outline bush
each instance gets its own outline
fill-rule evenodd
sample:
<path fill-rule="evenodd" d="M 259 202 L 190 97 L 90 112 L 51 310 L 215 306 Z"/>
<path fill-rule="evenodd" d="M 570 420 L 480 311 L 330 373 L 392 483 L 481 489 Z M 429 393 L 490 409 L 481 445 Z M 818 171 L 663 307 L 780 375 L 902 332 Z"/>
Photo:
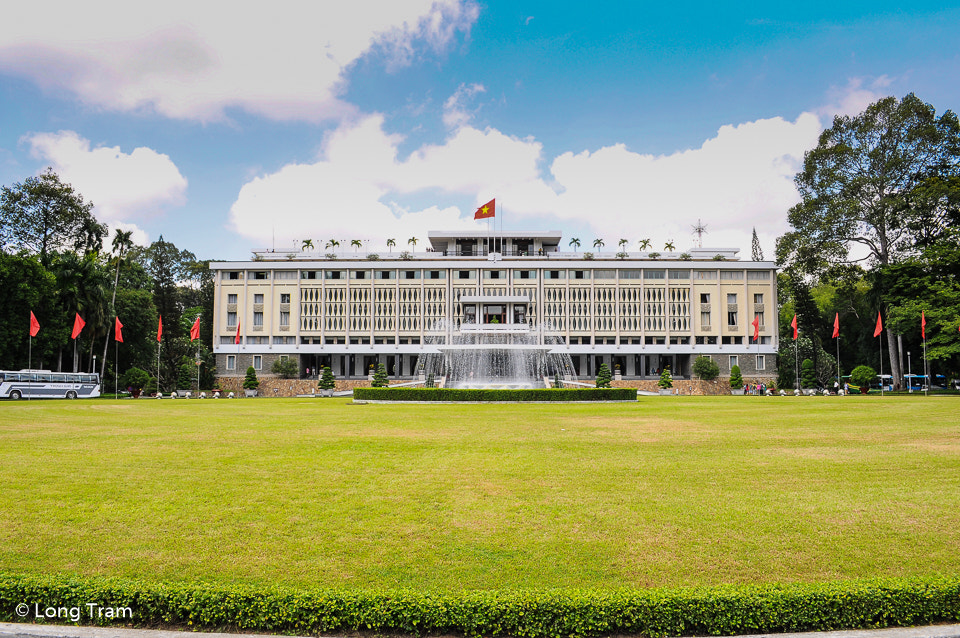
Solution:
<path fill-rule="evenodd" d="M 610 388 L 612 379 L 610 370 L 606 363 L 604 363 L 599 367 L 596 379 L 596 388 Z"/>
<path fill-rule="evenodd" d="M 147 372 L 137 367 L 131 367 L 121 378 L 121 386 L 125 388 L 129 387 L 135 390 L 143 390 L 148 384 L 151 378 Z"/>
<path fill-rule="evenodd" d="M 658 387 L 662 389 L 669 389 L 673 387 L 672 376 L 669 367 L 665 367 L 662 372 L 659 379 L 658 383 Z"/>
<path fill-rule="evenodd" d="M 862 365 L 855 368 L 851 371 L 850 382 L 852 385 L 862 388 L 869 388 L 871 384 L 877 380 L 877 373 L 871 366 Z"/>
<path fill-rule="evenodd" d="M 383 388 L 389 387 L 389 380 L 385 364 L 379 363 L 374 374 L 372 383 L 372 387 Z"/>
<path fill-rule="evenodd" d="M 718 364 L 709 357 L 703 356 L 699 356 L 694 362 L 692 368 L 692 372 L 701 379 L 709 381 L 717 378 L 720 372 Z"/>
<path fill-rule="evenodd" d="M 292 379 L 298 377 L 299 369 L 297 361 L 287 356 L 287 358 L 279 358 L 274 361 L 271 367 L 271 373 L 279 376 L 284 379 Z"/>
<path fill-rule="evenodd" d="M 178 370 L 177 383 L 177 388 L 175 389 L 186 390 L 191 389 L 196 381 L 197 366 L 193 360 L 185 357 L 182 362 Z"/>
<path fill-rule="evenodd" d="M 81 615 L 81 623 L 204 631 L 312 635 L 362 632 L 366 635 L 414 635 L 511 636 L 533 638 L 615 635 L 678 636 L 801 632 L 950 623 L 960 619 L 960 580 L 957 576 L 780 585 L 738 585 L 669 589 L 624 589 L 605 591 L 566 589 L 543 591 L 437 591 L 300 589 L 278 585 L 259 587 L 253 585 L 169 582 L 153 583 L 132 580 L 92 577 L 1 574 L 0 583 L 0 621 L 14 621 L 14 607 L 26 601 L 30 607 L 69 607 L 130 608 L 114 617 Z"/>
<path fill-rule="evenodd" d="M 335 378 L 329 366 L 325 366 L 322 371 L 318 384 L 319 389 L 324 390 L 333 390 L 335 387 Z"/>
<path fill-rule="evenodd" d="M 251 366 L 247 369 L 245 378 L 243 384 L 243 388 L 246 390 L 253 390 L 257 389 L 259 385 L 259 381 L 257 377 L 256 370 Z"/>
<path fill-rule="evenodd" d="M 522 402 L 526 401 L 543 402 L 586 401 L 637 401 L 637 389 L 625 388 L 595 388 L 555 389 L 551 388 L 531 389 L 486 389 L 420 388 L 404 387 L 402 388 L 356 388 L 353 394 L 354 400 L 413 401 L 506 402 Z"/>
<path fill-rule="evenodd" d="M 744 382 L 742 377 L 740 367 L 737 365 L 735 365 L 731 368 L 730 385 L 732 389 L 742 389 Z"/>
<path fill-rule="evenodd" d="M 804 359 L 801 365 L 801 384 L 803 389 L 808 389 L 816 387 L 817 383 L 817 379 L 816 372 L 813 361 L 809 359 Z"/>

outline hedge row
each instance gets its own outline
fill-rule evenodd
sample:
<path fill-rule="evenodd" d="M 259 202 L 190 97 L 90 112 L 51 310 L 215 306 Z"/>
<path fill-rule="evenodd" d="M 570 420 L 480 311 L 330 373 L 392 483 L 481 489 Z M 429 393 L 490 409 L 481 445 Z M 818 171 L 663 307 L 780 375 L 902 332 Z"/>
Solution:
<path fill-rule="evenodd" d="M 534 389 L 465 389 L 443 388 L 355 388 L 353 395 L 354 400 L 402 401 L 497 402 L 553 402 L 576 401 L 637 401 L 637 389 L 623 388 L 572 388 L 554 389 L 550 388 Z"/>
<path fill-rule="evenodd" d="M 131 608 L 134 620 L 118 622 L 136 626 L 306 634 L 354 631 L 413 635 L 461 633 L 468 636 L 571 637 L 620 634 L 656 636 L 679 635 L 721 635 L 910 626 L 960 620 L 960 577 L 840 582 L 821 584 L 727 586 L 707 588 L 599 591 L 588 590 L 436 592 L 299 589 L 212 584 L 150 583 L 115 579 L 0 574 L 0 621 L 33 621 L 34 609 L 79 607 L 85 611 L 80 623 L 105 625 L 116 621 L 86 616 L 87 604 Z M 30 617 L 19 617 L 14 609 L 23 602 L 29 606 Z"/>

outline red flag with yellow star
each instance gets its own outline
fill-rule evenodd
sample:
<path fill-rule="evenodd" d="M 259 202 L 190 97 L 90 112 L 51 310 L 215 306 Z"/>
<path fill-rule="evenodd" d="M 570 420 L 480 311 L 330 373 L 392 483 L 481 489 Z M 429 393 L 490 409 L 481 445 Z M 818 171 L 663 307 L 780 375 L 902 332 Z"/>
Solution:
<path fill-rule="evenodd" d="M 493 199 L 476 210 L 474 220 L 485 219 L 495 217 L 495 199 Z"/>

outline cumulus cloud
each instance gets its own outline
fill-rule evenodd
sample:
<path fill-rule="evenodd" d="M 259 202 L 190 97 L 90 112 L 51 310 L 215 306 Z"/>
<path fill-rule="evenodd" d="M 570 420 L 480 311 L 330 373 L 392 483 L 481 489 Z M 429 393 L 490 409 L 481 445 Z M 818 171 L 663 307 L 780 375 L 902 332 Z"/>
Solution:
<path fill-rule="evenodd" d="M 146 147 L 137 147 L 129 155 L 117 147 L 100 146 L 91 148 L 90 141 L 71 131 L 61 131 L 57 133 L 37 133 L 23 139 L 30 147 L 31 155 L 51 165 L 64 181 L 71 184 L 88 200 L 95 204 L 95 213 L 99 219 L 112 225 L 157 215 L 165 208 L 183 205 L 188 183 L 168 156 Z"/>
<path fill-rule="evenodd" d="M 894 82 L 890 77 L 883 75 L 871 80 L 862 77 L 850 78 L 846 86 L 842 87 L 832 87 L 828 92 L 828 103 L 818 109 L 818 113 L 829 121 L 835 115 L 853 116 L 859 114 L 871 104 L 888 95 L 887 89 Z"/>
<path fill-rule="evenodd" d="M 151 242 L 149 236 L 145 231 L 141 229 L 135 224 L 121 222 L 117 222 L 110 225 L 108 236 L 104 242 L 105 249 L 110 250 L 115 236 L 116 236 L 118 229 L 127 232 L 131 232 L 131 240 L 135 245 L 147 247 Z"/>
<path fill-rule="evenodd" d="M 475 96 L 486 91 L 485 86 L 475 83 L 470 85 L 461 84 L 455 92 L 447 100 L 444 104 L 443 117 L 443 121 L 445 125 L 451 128 L 457 128 L 466 124 L 473 118 L 473 112 L 468 107 L 468 102 Z"/>
<path fill-rule="evenodd" d="M 476 227 L 470 215 L 473 206 L 496 196 L 500 202 L 507 202 L 514 225 L 528 221 L 530 228 L 584 222 L 598 237 L 675 239 L 679 250 L 692 244 L 690 226 L 700 218 L 711 228 L 706 243 L 744 246 L 753 225 L 772 250 L 772 238 L 785 230 L 785 213 L 799 198 L 792 182 L 806 150 L 815 144 L 821 126 L 815 114 L 804 113 L 793 122 L 775 118 L 720 128 L 717 135 L 696 148 L 668 155 L 644 155 L 616 145 L 576 154 L 568 152 L 553 159 L 546 175 L 542 168 L 542 145 L 535 140 L 512 137 L 495 130 L 460 126 L 443 144 L 425 145 L 401 159 L 396 151 L 403 138 L 383 132 L 383 118 L 377 115 L 339 129 L 329 137 L 316 163 L 291 165 L 245 184 L 230 212 L 235 230 L 251 238 L 264 237 L 266 222 L 291 237 L 343 237 L 360 234 L 380 244 L 388 237 L 424 235 L 430 230 Z M 460 207 L 413 209 L 397 202 L 437 192 L 466 202 Z"/>
<path fill-rule="evenodd" d="M 478 8 L 468 0 L 401 0 L 386 3 L 373 0 L 338 3 L 307 3 L 283 0 L 255 10 L 225 9 L 219 4 L 177 0 L 150 6 L 114 0 L 95 0 L 91 2 L 21 3 L 8 7 L 0 26 L 0 71 L 26 77 L 50 91 L 72 93 L 88 105 L 118 111 L 152 110 L 169 117 L 208 121 L 223 118 L 226 108 L 237 108 L 272 118 L 317 120 L 353 113 L 355 108 L 339 100 L 344 70 L 366 53 L 373 51 L 385 55 L 389 66 L 408 64 L 420 43 L 436 51 L 447 47 L 458 31 L 468 31 L 477 18 Z"/>

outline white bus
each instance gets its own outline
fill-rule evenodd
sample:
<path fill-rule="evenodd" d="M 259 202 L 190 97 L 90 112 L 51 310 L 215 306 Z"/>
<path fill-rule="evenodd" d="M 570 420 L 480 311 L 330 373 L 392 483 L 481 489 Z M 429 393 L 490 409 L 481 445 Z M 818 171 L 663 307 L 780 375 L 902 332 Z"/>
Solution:
<path fill-rule="evenodd" d="M 100 396 L 99 374 L 54 372 L 47 370 L 21 370 L 19 371 L 0 371 L 0 397 L 16 400 L 23 398 L 91 398 Z"/>

